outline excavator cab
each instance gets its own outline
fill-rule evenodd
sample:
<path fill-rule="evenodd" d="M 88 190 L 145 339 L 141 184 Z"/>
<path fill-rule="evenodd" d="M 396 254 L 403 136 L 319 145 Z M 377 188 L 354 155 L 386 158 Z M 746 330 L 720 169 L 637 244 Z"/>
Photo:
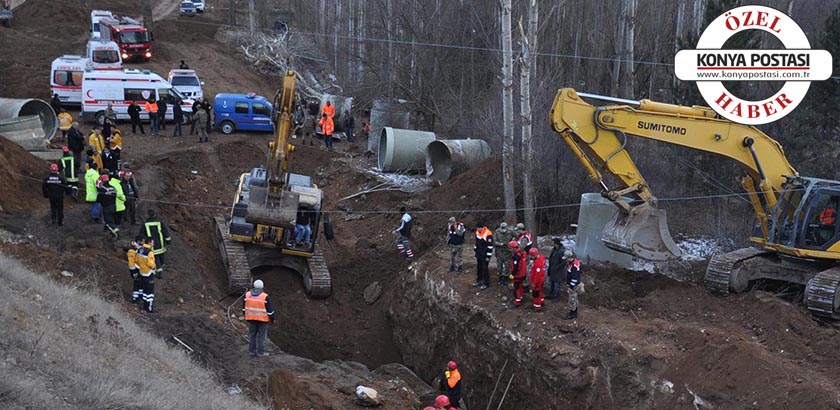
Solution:
<path fill-rule="evenodd" d="M 840 227 L 837 223 L 837 213 L 840 208 L 840 182 L 813 178 L 793 177 L 784 186 L 784 190 L 773 215 L 773 223 L 769 243 L 796 249 L 819 251 L 828 251 L 840 246 L 835 246 L 840 240 Z"/>

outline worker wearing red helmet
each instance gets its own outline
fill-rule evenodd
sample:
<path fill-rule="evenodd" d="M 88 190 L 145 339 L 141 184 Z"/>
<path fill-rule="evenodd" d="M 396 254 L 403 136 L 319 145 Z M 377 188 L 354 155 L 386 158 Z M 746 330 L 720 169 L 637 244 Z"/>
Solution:
<path fill-rule="evenodd" d="M 537 313 L 541 311 L 544 298 L 544 287 L 546 276 L 546 259 L 539 251 L 538 247 L 533 247 L 527 252 L 532 261 L 530 273 L 530 277 L 532 288 L 531 288 L 534 309 Z"/>
<path fill-rule="evenodd" d="M 461 377 L 456 361 L 449 361 L 443 377 L 441 380 L 441 389 L 446 391 L 446 396 L 439 396 L 438 398 L 442 397 L 446 398 L 447 404 L 453 406 L 450 408 L 459 408 L 462 393 L 461 390 L 462 383 L 461 382 Z"/>
<path fill-rule="evenodd" d="M 514 290 L 514 307 L 517 308 L 521 305 L 523 295 L 524 283 L 527 271 L 527 252 L 522 248 L 518 242 L 514 240 L 509 242 L 507 246 L 513 251 L 513 256 L 511 263 L 509 278 L 513 282 Z"/>
<path fill-rule="evenodd" d="M 59 164 L 51 163 L 49 167 L 51 173 L 43 180 L 42 187 L 43 197 L 49 199 L 51 211 L 51 224 L 63 225 L 63 206 L 64 198 L 67 187 L 67 183 L 63 176 L 59 173 Z"/>
<path fill-rule="evenodd" d="M 436 397 L 435 401 L 435 405 L 434 409 L 439 410 L 450 410 L 455 409 L 457 408 L 450 405 L 450 401 L 447 395 L 440 395 Z"/>

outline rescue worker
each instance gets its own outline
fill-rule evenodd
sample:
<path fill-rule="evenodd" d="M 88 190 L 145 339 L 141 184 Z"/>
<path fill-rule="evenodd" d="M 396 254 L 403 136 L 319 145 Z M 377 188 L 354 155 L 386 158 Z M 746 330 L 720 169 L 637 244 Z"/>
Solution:
<path fill-rule="evenodd" d="M 509 241 L 508 246 L 512 253 L 511 267 L 510 269 L 509 280 L 513 281 L 514 300 L 513 304 L 515 308 L 518 308 L 521 304 L 523 296 L 525 277 L 526 279 L 527 265 L 526 259 L 528 253 L 521 249 L 518 242 L 514 241 Z"/>
<path fill-rule="evenodd" d="M 207 120 L 207 114 L 205 110 L 201 109 L 194 110 L 195 122 L 199 139 L 199 143 L 205 142 L 209 142 L 206 128 L 204 125 Z"/>
<path fill-rule="evenodd" d="M 97 194 L 97 201 L 100 203 L 103 215 L 105 226 L 105 230 L 110 231 L 114 239 L 118 239 L 119 233 L 119 229 L 116 224 L 115 219 L 117 193 L 113 186 L 109 185 L 110 177 L 107 173 L 101 173 L 101 174 L 96 184 Z"/>
<path fill-rule="evenodd" d="M 67 184 L 63 177 L 59 172 L 59 168 L 58 164 L 52 163 L 49 168 L 51 173 L 44 179 L 42 185 L 42 191 L 44 198 L 49 198 L 51 219 L 51 224 L 63 225 L 63 203 Z"/>
<path fill-rule="evenodd" d="M 97 170 L 97 176 L 99 170 L 103 169 L 102 161 L 101 156 L 97 154 L 93 149 L 89 149 L 86 151 L 85 170 L 92 169 Z"/>
<path fill-rule="evenodd" d="M 103 152 L 106 145 L 105 140 L 101 132 L 101 128 L 98 126 L 94 126 L 92 131 L 88 138 L 88 145 L 94 152 L 98 156 Z"/>
<path fill-rule="evenodd" d="M 116 157 L 107 145 L 105 149 L 101 154 L 100 158 L 101 158 L 102 169 L 107 170 L 109 174 L 114 173 L 118 171 L 118 161 Z"/>
<path fill-rule="evenodd" d="M 343 123 L 344 131 L 347 137 L 347 141 L 350 143 L 355 143 L 355 134 L 354 136 L 355 120 L 354 118 L 347 109 L 344 114 L 344 118 Z"/>
<path fill-rule="evenodd" d="M 158 105 L 153 97 L 149 97 L 148 101 L 145 102 L 145 109 L 148 114 L 150 122 L 151 135 L 158 135 L 158 123 L 159 119 L 158 114 Z"/>
<path fill-rule="evenodd" d="M 530 275 L 532 287 L 531 291 L 533 300 L 533 307 L 536 312 L 541 312 L 544 296 L 544 286 L 546 278 L 546 258 L 542 255 L 537 247 L 533 247 L 528 251 L 529 257 L 532 261 L 530 271 Z"/>
<path fill-rule="evenodd" d="M 822 210 L 819 215 L 818 220 L 819 220 L 819 224 L 824 225 L 834 225 L 836 217 L 835 215 L 835 211 L 834 207 L 830 206 Z"/>
<path fill-rule="evenodd" d="M 144 310 L 150 313 L 157 313 L 154 309 L 154 300 L 155 296 L 154 279 L 156 272 L 157 265 L 154 253 L 149 239 L 143 236 L 141 246 L 137 249 L 135 259 L 138 267 L 139 281 L 139 294 L 143 301 Z"/>
<path fill-rule="evenodd" d="M 366 121 L 364 121 L 362 127 L 362 136 L 368 138 L 371 130 L 371 126 L 370 122 Z"/>
<path fill-rule="evenodd" d="M 530 250 L 533 245 L 533 239 L 530 232 L 525 229 L 525 225 L 522 223 L 518 223 L 515 227 L 515 232 L 517 236 L 517 241 L 522 249 L 526 254 Z M 530 271 L 530 260 L 526 259 L 529 266 L 528 267 L 525 282 L 525 286 L 526 290 L 530 288 L 530 279 L 529 275 Z"/>
<path fill-rule="evenodd" d="M 80 172 L 84 171 L 82 166 L 83 164 L 81 155 L 85 148 L 85 144 L 84 137 L 78 129 L 78 122 L 73 122 L 67 134 L 67 143 L 70 150 L 73 154 L 75 159 L 75 165 L 79 168 Z"/>
<path fill-rule="evenodd" d="M 115 199 L 115 214 L 114 219 L 116 226 L 120 225 L 126 208 L 125 204 L 126 198 L 122 186 L 122 181 L 120 181 L 116 172 L 113 172 L 109 180 L 109 184 L 114 188 L 116 194 Z"/>
<path fill-rule="evenodd" d="M 55 113 L 59 113 L 61 110 L 61 101 L 59 95 L 55 92 L 50 102 L 51 107 Z"/>
<path fill-rule="evenodd" d="M 328 150 L 333 150 L 333 145 L 332 137 L 334 130 L 334 124 L 332 118 L 327 115 L 327 113 L 324 113 L 318 125 L 321 127 L 321 134 L 323 135 L 325 146 Z"/>
<path fill-rule="evenodd" d="M 183 110 L 181 106 L 182 102 L 179 98 L 173 105 L 173 118 L 174 128 L 173 137 L 183 137 L 182 130 L 183 114 Z"/>
<path fill-rule="evenodd" d="M 107 107 L 104 113 L 104 118 L 108 120 L 112 126 L 116 124 L 117 119 L 117 115 L 115 111 L 111 102 L 109 102 L 108 104 L 107 102 Z"/>
<path fill-rule="evenodd" d="M 335 108 L 331 103 L 330 101 L 326 101 L 326 102 L 322 110 L 322 114 L 325 115 L 332 120 L 334 118 L 335 114 Z"/>
<path fill-rule="evenodd" d="M 565 263 L 563 259 L 566 250 L 561 241 L 560 238 L 553 238 L 553 247 L 549 259 L 548 271 L 550 282 L 550 287 L 546 299 L 555 300 L 555 301 L 559 300 L 561 295 L 565 273 Z"/>
<path fill-rule="evenodd" d="M 68 132 L 72 125 L 73 121 L 72 116 L 63 109 L 61 109 L 58 115 L 59 128 L 62 132 L 62 141 L 67 141 Z"/>
<path fill-rule="evenodd" d="M 258 279 L 254 281 L 253 288 L 244 295 L 243 313 L 249 327 L 249 355 L 253 357 L 262 356 L 268 356 L 269 354 L 265 352 L 265 343 L 267 332 L 268 323 L 274 323 L 275 319 L 275 311 L 270 301 L 269 297 L 263 290 L 264 285 L 263 281 Z"/>
<path fill-rule="evenodd" d="M 147 218 L 143 224 L 140 233 L 152 239 L 153 250 L 158 262 L 158 277 L 162 279 L 162 273 L 165 267 L 165 254 L 167 250 L 166 246 L 171 242 L 170 232 L 166 224 L 158 218 L 154 210 L 148 210 L 147 214 Z"/>
<path fill-rule="evenodd" d="M 570 250 L 566 250 L 563 258 L 566 263 L 566 270 L 568 290 L 568 313 L 563 318 L 567 320 L 576 319 L 578 315 L 578 287 L 582 286 L 580 261 L 576 258 L 574 253 Z"/>
<path fill-rule="evenodd" d="M 510 270 L 510 262 L 512 258 L 512 251 L 506 246 L 495 247 L 495 254 L 497 262 L 497 269 L 498 281 L 501 286 L 508 281 L 508 277 Z M 515 239 L 515 234 L 512 229 L 509 228 L 507 222 L 501 222 L 499 226 L 494 232 L 494 238 L 495 242 L 504 245 Z"/>
<path fill-rule="evenodd" d="M 66 193 L 72 195 L 74 200 L 78 200 L 78 184 L 79 180 L 78 173 L 78 168 L 73 155 L 70 151 L 69 147 L 65 146 L 62 148 L 63 156 L 59 159 L 60 169 L 60 173 L 65 180 L 68 186 L 67 185 Z"/>
<path fill-rule="evenodd" d="M 493 232 L 482 222 L 478 222 L 476 225 L 474 250 L 475 254 L 477 269 L 476 280 L 473 284 L 473 287 L 479 286 L 481 291 L 489 287 L 489 263 L 493 253 Z"/>
<path fill-rule="evenodd" d="M 112 133 L 110 138 L 108 142 L 109 148 L 113 151 L 117 158 L 119 160 L 123 146 L 123 143 L 121 131 L 117 128 L 112 128 Z"/>
<path fill-rule="evenodd" d="M 399 211 L 401 215 L 399 226 L 393 231 L 397 236 L 396 243 L 397 249 L 400 254 L 405 254 L 406 258 L 410 263 L 413 259 L 414 255 L 410 245 L 411 235 L 411 231 L 413 223 L 412 217 L 407 212 L 405 207 L 401 207 Z"/>
<path fill-rule="evenodd" d="M 445 395 L 440 395 L 436 397 L 435 402 L 435 409 L 438 410 L 450 410 L 455 409 L 455 407 L 451 407 L 449 398 Z"/>
<path fill-rule="evenodd" d="M 138 185 L 130 168 L 130 164 L 127 163 L 123 165 L 119 175 L 121 181 L 124 194 L 126 199 L 125 203 L 128 219 L 132 225 L 137 225 L 136 218 L 136 203 L 139 198 L 139 192 Z"/>
<path fill-rule="evenodd" d="M 142 297 L 142 290 L 139 271 L 139 266 L 137 260 L 137 252 L 142 245 L 144 240 L 143 235 L 138 235 L 129 245 L 126 249 L 126 253 L 129 273 L 132 280 L 132 287 L 131 302 L 137 302 Z"/>
<path fill-rule="evenodd" d="M 84 174 L 86 192 L 85 201 L 91 204 L 91 217 L 94 223 L 101 223 L 101 208 L 97 198 L 98 194 L 96 186 L 96 183 L 99 177 L 99 173 L 94 163 L 93 166 L 87 169 L 85 175 Z"/>
<path fill-rule="evenodd" d="M 465 242 L 465 235 L 466 229 L 463 223 L 457 221 L 455 217 L 450 217 L 448 221 L 446 240 L 450 253 L 450 263 L 449 272 L 453 272 L 457 267 L 457 272 L 462 272 L 463 268 L 462 257 L 463 245 Z"/>
<path fill-rule="evenodd" d="M 459 372 L 457 363 L 454 361 L 449 361 L 447 364 L 447 368 L 444 373 L 444 376 L 441 380 L 441 389 L 446 391 L 446 396 L 449 402 L 448 404 L 453 408 L 459 408 L 462 394 L 461 389 L 462 385 L 460 372 Z"/>
<path fill-rule="evenodd" d="M 158 108 L 158 112 L 159 122 L 158 124 L 159 130 L 165 130 L 166 117 L 166 113 L 168 109 L 168 105 L 167 102 L 162 95 L 161 95 L 157 103 Z"/>
<path fill-rule="evenodd" d="M 132 134 L 136 136 L 136 131 L 139 126 L 141 135 L 145 135 L 145 131 L 143 126 L 140 120 L 140 115 L 141 109 L 135 100 L 130 105 L 127 110 L 127 112 L 130 118 L 132 129 Z"/>

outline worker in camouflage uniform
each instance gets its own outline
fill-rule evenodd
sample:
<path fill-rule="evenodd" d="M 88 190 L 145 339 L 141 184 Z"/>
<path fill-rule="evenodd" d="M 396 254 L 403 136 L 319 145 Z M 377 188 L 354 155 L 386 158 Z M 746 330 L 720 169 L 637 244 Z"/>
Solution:
<path fill-rule="evenodd" d="M 495 249 L 497 264 L 497 271 L 499 284 L 502 285 L 508 281 L 508 276 L 510 273 L 510 265 L 513 255 L 512 250 L 506 246 L 497 246 Z M 507 222 L 501 222 L 501 223 L 494 233 L 495 238 L 494 238 L 497 243 L 506 244 L 516 239 L 516 235 L 514 231 L 508 227 Z"/>
<path fill-rule="evenodd" d="M 464 225 L 454 217 L 449 217 L 446 238 L 450 253 L 450 263 L 449 272 L 454 272 L 457 266 L 458 273 L 463 271 L 462 254 L 463 246 L 465 242 L 465 234 L 466 230 Z"/>

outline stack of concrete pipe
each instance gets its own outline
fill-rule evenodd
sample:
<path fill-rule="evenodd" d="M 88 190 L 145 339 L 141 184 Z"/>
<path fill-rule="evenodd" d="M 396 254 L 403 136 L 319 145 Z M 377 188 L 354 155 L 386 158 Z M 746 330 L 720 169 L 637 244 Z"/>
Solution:
<path fill-rule="evenodd" d="M 449 140 L 437 140 L 435 134 L 431 132 L 400 129 L 384 127 L 380 134 L 378 149 L 378 166 L 384 172 L 413 172 L 426 170 L 427 176 L 436 181 L 445 181 L 489 157 L 492 152 L 486 141 L 473 139 Z"/>
<path fill-rule="evenodd" d="M 37 99 L 10 99 L 0 98 L 0 135 L 20 145 L 28 151 L 45 151 L 48 146 L 47 142 L 54 136 L 58 129 L 58 122 L 56 114 L 47 102 Z"/>

